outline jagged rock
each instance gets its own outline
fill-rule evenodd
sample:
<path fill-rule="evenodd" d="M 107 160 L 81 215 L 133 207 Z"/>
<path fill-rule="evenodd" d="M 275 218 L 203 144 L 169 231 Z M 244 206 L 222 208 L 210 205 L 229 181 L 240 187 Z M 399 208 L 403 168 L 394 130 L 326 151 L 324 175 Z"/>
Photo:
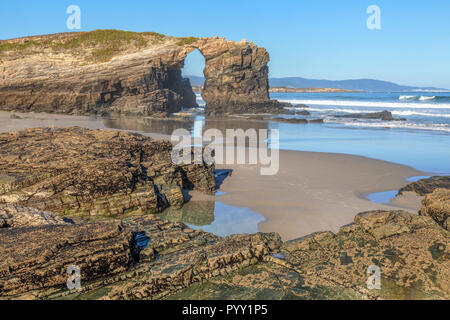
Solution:
<path fill-rule="evenodd" d="M 140 135 L 117 131 L 90 130 L 78 128 L 66 129 L 29 129 L 24 131 L 0 134 L 0 155 L 2 159 L 0 163 L 0 203 L 18 204 L 62 214 L 117 215 L 135 211 L 144 212 L 158 212 L 169 206 L 180 207 L 184 202 L 182 188 L 196 189 L 205 192 L 213 192 L 215 188 L 213 166 L 190 164 L 182 165 L 174 165 L 171 158 L 172 146 L 169 141 L 157 141 Z"/>
<path fill-rule="evenodd" d="M 12 228 L 27 227 L 45 225 L 56 225 L 65 224 L 69 223 L 69 221 L 55 215 L 55 214 L 48 212 L 44 212 L 37 209 L 32 208 L 28 208 L 16 205 L 0 205 L 0 228 Z"/>
<path fill-rule="evenodd" d="M 340 233 L 322 232 L 284 243 L 275 255 L 266 256 L 263 262 L 247 267 L 194 284 L 188 288 L 168 296 L 169 299 L 247 299 L 263 300 L 268 299 L 436 299 L 450 299 L 450 270 L 448 266 L 450 255 L 449 241 L 450 233 L 439 226 L 430 218 L 413 215 L 406 212 L 392 212 L 376 211 L 361 214 L 355 219 L 355 223 L 341 228 Z M 366 284 L 368 279 L 367 268 L 372 265 L 378 266 L 381 271 L 381 290 L 369 289 Z"/>
<path fill-rule="evenodd" d="M 387 111 L 381 111 L 383 112 L 366 113 L 362 113 L 343 115 L 337 115 L 334 117 L 341 118 L 346 118 L 367 119 L 378 119 L 384 121 L 405 121 L 407 120 L 402 118 L 400 119 L 396 119 L 393 117 L 391 112 Z"/>
<path fill-rule="evenodd" d="M 48 225 L 20 228 L 12 228 L 0 229 L 0 257 L 0 298 L 19 298 L 25 294 L 29 298 L 37 299 L 57 289 L 68 291 L 66 285 L 69 275 L 67 271 L 69 266 L 77 265 L 81 270 L 81 285 L 97 279 L 104 279 L 126 271 L 131 261 L 131 255 L 130 242 L 132 238 L 132 233 L 116 222 L 99 223 L 75 225 Z"/>
<path fill-rule="evenodd" d="M 243 267 L 259 263 L 281 245 L 280 236 L 273 234 L 236 235 L 223 238 L 218 237 L 199 231 L 194 231 L 181 224 L 169 224 L 170 228 L 162 234 L 160 230 L 162 221 L 157 221 L 159 228 L 148 224 L 143 229 L 151 240 L 147 248 L 140 253 L 146 257 L 157 257 L 157 259 L 150 259 L 150 264 L 137 267 L 134 271 L 140 276 L 136 278 L 132 277 L 125 283 L 117 283 L 108 287 L 108 294 L 102 299 L 160 299 L 177 291 L 188 287 L 194 284 L 219 275 L 230 274 Z M 142 223 L 139 228 L 143 227 Z"/>
<path fill-rule="evenodd" d="M 205 39 L 200 39 L 191 45 L 192 47 L 197 48 L 205 58 L 205 68 L 204 72 L 206 80 L 202 92 L 202 96 L 206 103 L 206 110 L 207 114 L 218 115 L 237 113 L 281 113 L 281 108 L 280 103 L 270 99 L 269 94 L 268 71 L 269 54 L 264 48 L 258 47 L 251 42 L 243 41 L 240 42 L 228 41 L 223 38 L 209 38 Z"/>
<path fill-rule="evenodd" d="M 58 229 L 53 229 L 43 238 L 35 237 L 48 229 L 33 228 L 19 237 L 5 233 L 7 241 L 0 245 L 0 253 L 8 258 L 0 264 L 0 270 L 5 270 L 3 276 L 14 261 L 21 261 L 17 268 L 10 272 L 7 278 L 0 280 L 0 298 L 17 298 L 24 294 L 43 299 L 69 298 L 94 299 L 154 299 L 161 298 L 193 284 L 223 274 L 229 274 L 241 268 L 259 263 L 272 252 L 281 246 L 280 236 L 273 234 L 237 235 L 221 238 L 205 232 L 192 230 L 182 223 L 172 223 L 160 220 L 154 214 L 140 217 L 133 217 L 123 220 L 119 229 L 117 223 L 85 224 Z M 82 279 L 82 288 L 78 291 L 71 291 L 63 286 L 67 277 L 64 273 L 67 264 L 80 266 Z M 27 259 L 21 253 L 31 240 L 35 241 L 30 250 Z M 22 285 L 19 289 L 12 286 L 20 280 Z M 44 275 L 36 278 L 31 277 L 32 272 Z M 45 256 L 50 258 L 51 263 L 39 258 Z M 53 237 L 57 240 L 49 244 L 49 237 Z M 13 251 L 11 246 L 16 246 L 19 253 Z M 103 274 L 99 265 L 103 261 Z M 111 252 L 105 256 L 107 248 Z M 85 258 L 90 255 L 94 256 L 90 259 Z M 71 261 L 66 260 L 71 255 Z M 98 239 L 101 234 L 105 235 Z M 42 248 L 43 252 L 37 249 Z"/>
<path fill-rule="evenodd" d="M 268 67 L 269 55 L 266 50 L 246 41 L 237 42 L 227 41 L 223 38 L 176 38 L 148 32 L 137 33 L 114 30 L 99 30 L 90 32 L 56 34 L 0 41 L 0 109 L 5 110 L 27 112 L 31 111 L 82 114 L 123 114 L 163 116 L 180 111 L 182 107 L 189 108 L 197 106 L 196 99 L 188 79 L 182 78 L 181 73 L 186 56 L 197 48 L 205 58 L 205 75 L 206 79 L 202 94 L 206 104 L 206 112 L 210 114 L 237 113 L 277 112 L 280 108 L 278 102 L 270 100 L 268 90 Z"/>
<path fill-rule="evenodd" d="M 422 202 L 422 206 L 419 212 L 420 215 L 425 216 L 429 216 L 439 224 L 445 228 L 445 229 L 450 231 L 450 189 L 435 189 L 433 192 L 426 195 Z"/>
<path fill-rule="evenodd" d="M 419 180 L 415 182 L 411 183 L 404 187 L 399 190 L 399 195 L 409 191 L 414 192 L 420 196 L 424 196 L 430 193 L 439 188 L 443 188 L 450 189 L 450 176 L 435 176 L 428 178 Z"/>
<path fill-rule="evenodd" d="M 153 215 L 125 218 L 118 229 L 117 223 L 89 224 L 70 226 L 45 226 L 29 228 L 30 232 L 19 232 L 15 228 L 0 230 L 0 235 L 5 241 L 0 242 L 0 253 L 4 260 L 0 262 L 0 296 L 4 298 L 18 298 L 25 294 L 32 298 L 51 299 L 196 299 L 441 299 L 450 299 L 449 239 L 450 233 L 428 217 L 415 215 L 402 211 L 376 211 L 359 214 L 355 219 L 355 223 L 342 227 L 338 233 L 320 232 L 283 244 L 277 234 L 234 235 L 224 238 L 190 228 L 183 224 L 163 221 Z M 82 273 L 82 288 L 78 291 L 70 291 L 63 286 L 66 276 L 64 272 L 67 263 L 83 265 L 82 270 L 89 270 L 87 274 Z M 381 290 L 372 290 L 367 287 L 367 268 L 372 265 L 379 266 L 381 273 Z M 114 249 L 105 257 L 106 248 L 114 244 Z M 31 249 L 25 255 L 25 250 L 32 240 Z M 101 269 L 99 261 L 109 261 L 101 266 L 109 268 Z M 45 255 L 53 259 L 36 259 Z M 94 259 L 86 259 L 89 253 Z"/>

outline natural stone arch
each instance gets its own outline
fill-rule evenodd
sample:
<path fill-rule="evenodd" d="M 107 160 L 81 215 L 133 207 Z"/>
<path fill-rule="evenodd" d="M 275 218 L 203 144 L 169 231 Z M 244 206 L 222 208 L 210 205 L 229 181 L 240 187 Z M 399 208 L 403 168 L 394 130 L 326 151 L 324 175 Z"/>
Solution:
<path fill-rule="evenodd" d="M 205 67 L 204 71 L 205 81 L 202 96 L 206 103 L 206 113 L 214 115 L 218 114 L 254 112 L 272 112 L 279 109 L 278 102 L 270 100 L 269 93 L 268 70 L 269 54 L 264 48 L 258 47 L 252 43 L 248 42 L 244 39 L 240 42 L 228 41 L 224 38 L 213 37 L 215 38 L 202 38 L 191 44 L 185 47 L 186 55 L 195 50 L 198 49 L 205 59 Z"/>
<path fill-rule="evenodd" d="M 0 109 L 10 111 L 33 112 L 54 112 L 76 114 L 118 114 L 162 117 L 180 111 L 182 107 L 196 107 L 195 95 L 188 79 L 183 79 L 181 72 L 185 58 L 193 50 L 198 49 L 205 58 L 205 83 L 202 95 L 206 103 L 206 113 L 212 115 L 236 113 L 278 112 L 280 108 L 278 102 L 269 99 L 268 69 L 269 55 L 265 49 L 245 40 L 240 42 L 228 41 L 223 38 L 177 38 L 150 33 L 130 33 L 114 30 L 98 30 L 85 33 L 70 33 L 12 39 L 0 42 L 14 49 L 0 51 Z M 122 41 L 111 52 L 102 50 L 104 45 L 79 45 L 75 48 L 64 46 L 68 43 L 77 43 L 84 37 L 90 38 L 107 33 L 119 37 L 132 37 L 138 40 Z M 109 55 L 98 60 L 95 52 Z"/>

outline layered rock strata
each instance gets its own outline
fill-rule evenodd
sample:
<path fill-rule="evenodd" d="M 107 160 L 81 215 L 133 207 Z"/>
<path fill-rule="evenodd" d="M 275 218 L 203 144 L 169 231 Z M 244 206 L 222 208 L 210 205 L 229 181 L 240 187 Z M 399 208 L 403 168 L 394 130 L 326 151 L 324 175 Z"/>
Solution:
<path fill-rule="evenodd" d="M 69 277 L 68 268 L 76 265 L 81 271 L 82 283 L 107 278 L 126 271 L 130 263 L 131 255 L 130 242 L 133 234 L 125 229 L 117 222 L 98 223 L 75 225 L 40 225 L 31 227 L 11 228 L 0 228 L 0 254 L 2 258 L 0 262 L 0 297 L 5 298 L 19 296 L 23 299 L 28 298 L 38 299 L 41 292 L 59 290 L 68 290 L 66 285 Z"/>
<path fill-rule="evenodd" d="M 450 176 L 435 176 L 428 178 L 419 180 L 411 183 L 407 185 L 399 190 L 399 194 L 406 192 L 414 192 L 420 196 L 424 196 L 432 192 L 436 189 L 441 188 L 450 189 Z"/>
<path fill-rule="evenodd" d="M 450 299 L 449 241 L 450 233 L 428 217 L 415 215 L 402 211 L 374 211 L 358 214 L 353 224 L 342 227 L 338 233 L 322 232 L 284 243 L 274 234 L 235 235 L 224 238 L 190 228 L 183 224 L 163 221 L 152 215 L 127 218 L 119 224 L 113 222 L 67 226 L 45 226 L 28 228 L 26 233 L 7 229 L 0 230 L 0 234 L 6 240 L 0 244 L 0 251 L 5 260 L 0 262 L 2 275 L 0 298 L 81 299 L 381 299 Z M 62 275 L 68 263 L 81 265 L 83 284 L 80 290 L 72 291 L 62 286 Z M 381 289 L 367 287 L 369 266 L 376 266 L 380 269 Z M 41 278 L 30 277 L 37 270 L 46 270 Z M 113 241 L 115 247 L 104 257 L 105 251 Z M 84 238 L 84 230 L 94 229 L 93 234 Z M 52 269 L 48 259 L 38 259 L 52 254 Z M 70 250 L 72 259 L 66 259 L 65 250 Z M 77 246 L 67 245 L 60 237 L 70 244 L 76 242 Z M 103 270 L 97 261 L 104 261 Z M 83 258 L 92 255 L 92 259 Z"/>
<path fill-rule="evenodd" d="M 420 210 L 419 214 L 425 216 L 429 216 L 439 224 L 445 228 L 445 229 L 450 231 L 450 189 L 436 189 L 431 193 L 426 195 L 422 202 L 422 207 Z"/>
<path fill-rule="evenodd" d="M 44 212 L 37 209 L 24 207 L 17 205 L 0 205 L 0 228 L 11 228 L 28 227 L 42 225 L 61 225 L 69 223 L 69 220 L 61 218 L 50 212 Z"/>
<path fill-rule="evenodd" d="M 172 162 L 172 144 L 167 141 L 157 141 L 137 134 L 115 131 L 91 130 L 78 128 L 66 129 L 29 129 L 24 131 L 0 134 L 0 155 L 2 159 L 0 163 L 0 203 L 20 205 L 67 215 L 120 215 L 133 212 L 156 213 L 169 206 L 181 207 L 184 202 L 182 189 L 194 189 L 210 193 L 215 190 L 214 167 L 194 164 L 176 165 Z"/>
<path fill-rule="evenodd" d="M 148 32 L 138 33 L 110 30 L 99 30 L 90 32 L 48 35 L 0 41 L 0 109 L 4 110 L 26 112 L 50 112 L 76 114 L 117 114 L 151 116 L 165 116 L 183 109 L 197 106 L 196 99 L 188 79 L 184 79 L 181 74 L 186 56 L 197 48 L 205 58 L 205 74 L 206 80 L 202 94 L 206 104 L 206 111 L 210 114 L 270 112 L 278 112 L 280 108 L 277 102 L 270 100 L 268 90 L 268 67 L 269 55 L 265 49 L 246 41 L 239 42 L 227 41 L 223 38 L 176 38 Z"/>

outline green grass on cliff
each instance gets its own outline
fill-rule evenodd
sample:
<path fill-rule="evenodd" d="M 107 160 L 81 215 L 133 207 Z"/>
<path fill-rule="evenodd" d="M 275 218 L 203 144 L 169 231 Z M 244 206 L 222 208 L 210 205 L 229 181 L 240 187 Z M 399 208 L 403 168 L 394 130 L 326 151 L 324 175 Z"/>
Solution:
<path fill-rule="evenodd" d="M 132 48 L 141 48 L 151 44 L 156 44 L 163 40 L 166 36 L 155 32 L 142 32 L 140 33 L 128 31 L 114 30 L 94 30 L 96 31 L 73 33 L 65 33 L 4 41 L 0 42 L 0 56 L 6 54 L 14 56 L 15 53 L 23 55 L 30 55 L 38 53 L 52 51 L 56 53 L 69 53 L 82 59 L 83 63 L 98 63 L 110 61 L 116 55 L 125 50 Z M 189 45 L 196 42 L 199 38 L 193 37 L 176 38 L 176 44 L 180 46 Z"/>
<path fill-rule="evenodd" d="M 199 39 L 195 37 L 182 37 L 184 38 L 179 38 L 178 42 L 177 40 L 177 45 L 181 46 L 185 45 L 189 45 L 197 41 Z"/>
<path fill-rule="evenodd" d="M 153 43 L 165 37 L 164 35 L 152 32 L 138 33 L 128 31 L 112 30 L 97 30 L 92 32 L 82 33 L 77 37 L 62 43 L 54 45 L 54 49 L 73 50 L 77 50 L 80 48 L 97 48 L 87 57 L 87 61 L 92 62 L 105 62 L 110 60 L 113 56 L 117 54 L 127 46 L 133 46 L 139 48 L 146 46 L 151 41 Z M 154 37 L 156 39 L 150 39 L 150 37 Z"/>
<path fill-rule="evenodd" d="M 39 42 L 37 42 L 32 40 L 30 41 L 26 41 L 22 43 L 7 43 L 9 42 L 0 43 L 0 53 L 8 51 L 21 51 L 33 46 L 37 46 L 36 47 L 40 45 Z"/>
<path fill-rule="evenodd" d="M 50 49 L 55 52 L 71 52 L 78 55 L 82 51 L 87 52 L 86 61 L 95 63 L 108 61 L 115 55 L 124 49 L 131 47 L 141 48 L 149 44 L 157 43 L 166 36 L 155 32 L 145 32 L 139 33 L 127 31 L 115 30 L 96 30 L 89 32 L 61 34 L 40 37 L 35 40 L 24 39 L 23 41 L 11 42 L 8 41 L 0 43 L 0 55 L 9 52 L 19 52 L 22 54 L 31 54 L 42 51 L 44 49 Z"/>

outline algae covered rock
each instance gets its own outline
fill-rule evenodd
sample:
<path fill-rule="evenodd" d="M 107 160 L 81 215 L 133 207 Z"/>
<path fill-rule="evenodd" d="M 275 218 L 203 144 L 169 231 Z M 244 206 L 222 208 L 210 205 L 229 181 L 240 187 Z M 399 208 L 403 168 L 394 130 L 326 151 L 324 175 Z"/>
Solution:
<path fill-rule="evenodd" d="M 422 207 L 419 213 L 421 215 L 430 217 L 447 230 L 450 230 L 450 189 L 436 189 L 431 193 L 425 196 L 424 200 L 422 202 Z"/>
<path fill-rule="evenodd" d="M 0 203 L 20 205 L 67 215 L 81 214 L 94 215 L 119 215 L 131 212 L 158 212 L 169 206 L 181 207 L 184 202 L 182 188 L 196 189 L 205 192 L 212 192 L 215 188 L 213 167 L 202 164 L 175 165 L 171 160 L 172 146 L 169 141 L 158 141 L 136 134 L 114 131 L 90 130 L 79 128 L 57 129 L 47 129 L 29 129 L 24 131 L 0 134 L 0 155 L 2 159 L 0 166 Z"/>
<path fill-rule="evenodd" d="M 37 209 L 24 207 L 17 205 L 0 205 L 0 228 L 15 228 L 35 226 L 44 225 L 60 225 L 70 223 L 70 220 L 61 218 L 54 214 L 50 212 L 44 212 Z"/>
<path fill-rule="evenodd" d="M 450 189 L 450 177 L 446 176 L 436 176 L 428 178 L 419 180 L 415 182 L 411 183 L 404 187 L 399 190 L 399 194 L 402 194 L 404 192 L 411 191 L 416 193 L 421 196 L 431 193 L 436 189 L 441 188 Z"/>

